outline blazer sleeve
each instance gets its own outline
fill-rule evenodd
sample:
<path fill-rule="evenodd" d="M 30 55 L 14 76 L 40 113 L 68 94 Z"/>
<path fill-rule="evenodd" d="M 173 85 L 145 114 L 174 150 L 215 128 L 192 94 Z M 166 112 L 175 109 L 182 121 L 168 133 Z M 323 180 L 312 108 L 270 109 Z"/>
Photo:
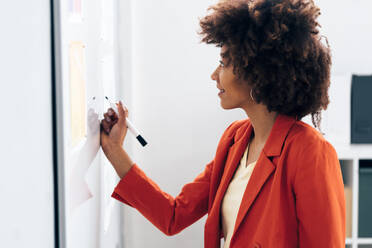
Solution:
<path fill-rule="evenodd" d="M 146 218 L 161 231 L 167 235 L 173 235 L 178 233 L 195 222 L 207 213 L 208 209 L 209 195 L 211 176 L 214 163 L 214 159 L 205 166 L 204 171 L 199 174 L 193 181 L 183 186 L 180 193 L 175 198 L 160 189 L 161 188 L 142 171 L 137 164 L 134 164 L 123 178 L 119 182 L 111 196 L 116 199 L 130 206 L 135 208 Z M 228 134 L 228 129 L 236 122 L 233 122 L 225 131 L 222 137 Z"/>
<path fill-rule="evenodd" d="M 340 165 L 336 151 L 329 142 L 325 140 L 321 140 L 308 146 L 300 152 L 295 174 L 294 187 L 296 202 L 296 209 L 298 221 L 298 239 L 300 248 L 310 248 L 314 247 L 325 248 L 340 248 L 345 247 L 345 223 L 346 215 L 345 204 L 344 187 Z"/>
<path fill-rule="evenodd" d="M 120 181 L 112 194 L 112 197 L 126 204 L 135 208 L 154 225 L 160 230 L 167 235 L 173 235 L 178 233 L 188 226 L 195 222 L 207 213 L 208 207 L 209 188 L 210 178 L 214 161 L 213 160 L 206 165 L 203 172 L 198 175 L 191 183 L 184 185 L 179 195 L 175 198 L 160 189 L 158 185 L 152 180 L 135 164 Z"/>

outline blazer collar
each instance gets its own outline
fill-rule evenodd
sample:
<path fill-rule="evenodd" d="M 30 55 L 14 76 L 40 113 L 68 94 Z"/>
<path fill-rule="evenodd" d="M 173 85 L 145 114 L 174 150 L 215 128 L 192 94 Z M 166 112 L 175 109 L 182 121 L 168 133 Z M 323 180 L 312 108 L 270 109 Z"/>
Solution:
<path fill-rule="evenodd" d="M 273 156 L 280 156 L 284 142 L 287 135 L 292 125 L 296 122 L 296 118 L 294 117 L 278 114 L 276 118 L 273 126 L 271 130 L 268 138 L 264 146 L 263 150 L 266 156 L 270 157 Z M 234 137 L 234 144 L 241 142 L 246 145 L 250 138 L 253 130 L 253 126 L 251 122 L 248 118 L 244 124 L 238 128 Z"/>

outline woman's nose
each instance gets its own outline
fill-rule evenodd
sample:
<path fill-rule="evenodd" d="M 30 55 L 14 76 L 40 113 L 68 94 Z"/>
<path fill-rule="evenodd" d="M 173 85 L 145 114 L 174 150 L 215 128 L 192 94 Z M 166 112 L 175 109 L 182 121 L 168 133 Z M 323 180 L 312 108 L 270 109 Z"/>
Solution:
<path fill-rule="evenodd" d="M 216 70 L 211 74 L 211 79 L 216 81 L 217 79 L 217 72 L 218 68 L 214 69 Z"/>

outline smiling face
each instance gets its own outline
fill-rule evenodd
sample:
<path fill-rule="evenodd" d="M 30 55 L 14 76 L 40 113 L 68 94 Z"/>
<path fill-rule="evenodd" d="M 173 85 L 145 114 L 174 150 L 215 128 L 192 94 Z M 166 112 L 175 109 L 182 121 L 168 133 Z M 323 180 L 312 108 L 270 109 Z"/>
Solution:
<path fill-rule="evenodd" d="M 249 105 L 253 104 L 250 94 L 251 87 L 247 83 L 240 80 L 236 77 L 238 76 L 233 73 L 233 66 L 231 63 L 227 66 L 227 58 L 223 57 L 223 55 L 227 50 L 225 44 L 221 49 L 221 57 L 220 64 L 212 74 L 211 79 L 217 81 L 217 88 L 220 89 L 220 93 L 218 94 L 221 100 L 221 104 L 222 108 L 227 109 L 242 108 Z"/>

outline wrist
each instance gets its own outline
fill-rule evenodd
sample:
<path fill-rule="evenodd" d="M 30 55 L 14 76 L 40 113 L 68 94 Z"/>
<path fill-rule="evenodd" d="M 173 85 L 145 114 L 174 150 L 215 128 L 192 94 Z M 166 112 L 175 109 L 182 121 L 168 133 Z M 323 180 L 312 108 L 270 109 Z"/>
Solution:
<path fill-rule="evenodd" d="M 120 144 L 113 143 L 109 142 L 111 143 L 106 144 L 103 146 L 102 147 L 103 151 L 104 149 L 105 154 L 109 155 L 114 154 L 121 150 L 123 150 L 122 146 L 118 145 Z"/>
<path fill-rule="evenodd" d="M 106 156 L 114 168 L 120 178 L 123 178 L 125 175 L 130 169 L 134 164 L 127 153 L 126 152 L 121 145 L 117 144 L 111 144 L 107 146 L 103 149 L 108 149 L 105 152 Z"/>

